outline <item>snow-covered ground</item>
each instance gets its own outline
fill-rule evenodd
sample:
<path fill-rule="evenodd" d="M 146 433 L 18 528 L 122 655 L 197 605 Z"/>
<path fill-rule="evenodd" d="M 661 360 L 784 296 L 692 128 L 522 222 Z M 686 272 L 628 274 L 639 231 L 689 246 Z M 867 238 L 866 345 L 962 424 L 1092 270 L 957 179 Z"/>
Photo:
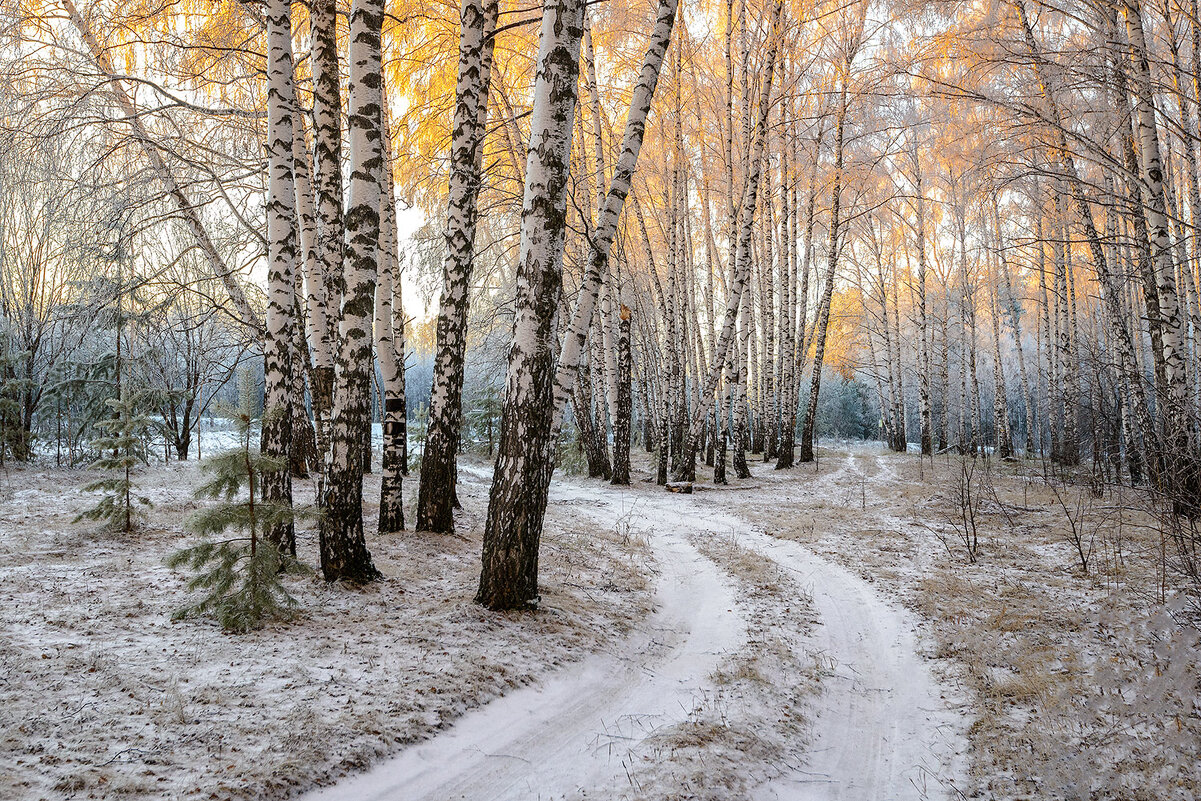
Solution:
<path fill-rule="evenodd" d="M 81 473 L 13 469 L 0 486 L 0 631 L 0 798 L 281 798 L 300 793 L 312 801 L 379 799 L 709 799 L 1172 798 L 1197 797 L 1197 640 L 1150 607 L 1151 538 L 1145 519 L 1114 525 L 1122 499 L 1059 505 L 1042 484 L 999 464 L 979 487 L 979 562 L 970 565 L 954 532 L 957 463 L 948 457 L 932 464 L 865 445 L 822 451 L 820 463 L 778 472 L 754 463 L 755 478 L 686 495 L 662 493 L 643 464 L 629 489 L 577 478 L 554 481 L 542 557 L 543 605 L 539 612 L 498 616 L 471 605 L 490 465 L 464 460 L 458 535 L 370 537 L 369 546 L 388 580 L 361 591 L 295 579 L 305 617 L 246 636 L 226 636 L 204 621 L 168 622 L 184 580 L 161 566 L 163 555 L 187 541 L 179 530 L 197 477 L 192 464 L 152 468 L 144 479 L 156 504 L 150 529 L 128 542 L 67 522 L 86 503 Z M 1075 569 L 1062 519 L 1068 512 L 1095 540 L 1090 572 Z M 312 531 L 304 531 L 301 555 L 315 560 Z"/>
<path fill-rule="evenodd" d="M 838 563 L 908 609 L 918 623 L 916 643 L 969 721 L 966 780 L 954 789 L 974 798 L 1191 799 L 1201 797 L 1201 655 L 1196 629 L 1168 615 L 1180 577 L 1162 567 L 1171 550 L 1140 492 L 1112 486 L 1096 497 L 1086 471 L 1072 483 L 1046 482 L 1043 463 L 977 463 L 970 480 L 980 547 L 974 565 L 959 534 L 963 528 L 961 460 L 951 455 L 923 461 L 870 446 L 843 447 L 823 452 L 819 468 L 805 464 L 785 474 L 759 468 L 751 490 L 730 494 L 727 505 L 768 529 Z M 1089 567 L 1083 570 L 1071 532 L 1079 532 Z"/>
<path fill-rule="evenodd" d="M 198 452 L 201 459 L 205 458 L 219 452 L 240 446 L 238 434 L 231 420 L 218 417 L 202 417 L 198 422 L 192 433 L 191 458 L 196 458 Z M 372 424 L 372 440 L 374 449 L 378 452 L 383 443 L 382 423 L 376 422 Z M 252 431 L 252 443 L 257 446 L 259 439 L 259 431 L 257 425 Z M 161 455 L 162 445 L 160 439 L 158 447 L 152 449 L 152 453 L 156 458 Z M 410 441 L 411 449 L 420 450 L 421 443 Z"/>
<path fill-rule="evenodd" d="M 505 801 L 534 798 L 895 799 L 940 798 L 960 782 L 965 725 L 915 647 L 909 614 L 883 601 L 865 581 L 796 544 L 754 530 L 711 498 L 670 494 L 642 485 L 619 491 L 600 484 L 555 484 L 552 505 L 572 504 L 601 520 L 628 519 L 633 530 L 645 534 L 660 566 L 655 613 L 620 648 L 588 658 L 537 687 L 523 689 L 465 717 L 430 742 L 409 749 L 367 773 L 306 797 L 310 801 L 407 799 Z"/>
<path fill-rule="evenodd" d="M 199 476 L 194 464 L 151 467 L 139 480 L 155 504 L 148 529 L 127 540 L 70 520 L 95 500 L 78 489 L 88 476 L 79 472 L 13 467 L 0 480 L 0 799 L 119 798 L 278 798 L 374 762 L 408 743 L 422 740 L 464 712 L 602 647 L 613 647 L 650 610 L 649 555 L 640 541 L 571 514 L 550 511 L 543 557 L 543 606 L 539 615 L 494 615 L 474 605 L 486 487 L 466 474 L 459 494 L 465 507 L 457 536 L 398 535 L 369 537 L 370 551 L 386 579 L 360 591 L 326 584 L 315 577 L 290 580 L 305 612 L 300 620 L 245 635 L 226 635 L 204 619 L 171 623 L 171 612 L 185 602 L 185 577 L 162 566 L 165 555 L 193 540 L 181 531 Z M 315 564 L 315 531 L 299 531 L 300 557 Z M 378 477 L 367 484 L 367 514 L 374 515 Z M 308 482 L 296 482 L 301 499 L 312 492 Z"/>
<path fill-rule="evenodd" d="M 650 735 L 687 720 L 696 706 L 703 702 L 709 676 L 724 656 L 745 644 L 745 624 L 735 609 L 734 589 L 715 566 L 688 544 L 682 520 L 654 531 L 653 549 L 661 567 L 654 615 L 622 644 L 561 671 L 540 685 L 519 690 L 461 718 L 451 730 L 407 751 L 366 774 L 311 796 L 315 799 L 492 799 L 561 798 L 574 791 L 626 784 L 631 747 Z M 574 499 L 589 503 L 592 494 L 580 491 Z"/>

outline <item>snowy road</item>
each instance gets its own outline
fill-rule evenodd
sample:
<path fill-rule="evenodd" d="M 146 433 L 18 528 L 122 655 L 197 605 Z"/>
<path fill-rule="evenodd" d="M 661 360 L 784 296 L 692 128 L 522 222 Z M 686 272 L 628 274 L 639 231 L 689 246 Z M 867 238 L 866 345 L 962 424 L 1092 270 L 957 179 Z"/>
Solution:
<path fill-rule="evenodd" d="M 884 601 L 866 582 L 795 543 L 750 530 L 746 522 L 717 507 L 718 499 L 638 490 L 622 493 L 603 484 L 554 483 L 551 503 L 579 504 L 581 512 L 613 520 L 629 511 L 634 530 L 646 532 L 660 567 L 656 613 L 616 653 L 599 654 L 563 670 L 539 686 L 518 690 L 466 715 L 434 739 L 412 747 L 368 772 L 306 797 L 307 801 L 452 801 L 508 801 L 612 796 L 612 789 L 626 787 L 631 752 L 648 735 L 684 720 L 711 685 L 711 675 L 723 656 L 747 646 L 744 612 L 726 575 L 687 543 L 688 535 L 707 532 L 734 533 L 741 545 L 777 563 L 810 592 L 821 622 L 806 647 L 819 655 L 830 670 L 808 714 L 814 728 L 805 764 L 755 788 L 753 801 L 945 798 L 961 769 L 965 727 L 948 706 L 926 662 L 918 655 L 909 614 Z"/>
<path fill-rule="evenodd" d="M 753 801 L 793 799 L 888 799 L 892 801 L 945 797 L 960 768 L 958 755 L 964 751 L 963 726 L 949 707 L 925 660 L 918 655 L 909 615 L 885 602 L 870 585 L 843 568 L 817 556 L 796 543 L 753 534 L 747 543 L 795 574 L 809 592 L 821 621 L 812 647 L 828 659 L 833 673 L 825 678 L 814 721 L 814 739 L 805 768 L 759 789 Z"/>
<path fill-rule="evenodd" d="M 601 654 L 565 669 L 541 685 L 518 690 L 463 716 L 445 733 L 407 750 L 368 772 L 306 797 L 312 801 L 452 801 L 527 801 L 531 799 L 559 799 L 624 778 L 628 751 L 650 733 L 683 720 L 705 690 L 709 676 L 723 655 L 745 645 L 745 627 L 724 574 L 685 541 L 693 521 L 681 518 L 653 533 L 652 547 L 662 571 L 657 592 L 657 609 L 643 630 L 629 639 L 618 653 Z M 601 487 L 595 489 L 555 483 L 552 502 L 580 503 L 590 514 L 619 515 L 618 494 Z"/>

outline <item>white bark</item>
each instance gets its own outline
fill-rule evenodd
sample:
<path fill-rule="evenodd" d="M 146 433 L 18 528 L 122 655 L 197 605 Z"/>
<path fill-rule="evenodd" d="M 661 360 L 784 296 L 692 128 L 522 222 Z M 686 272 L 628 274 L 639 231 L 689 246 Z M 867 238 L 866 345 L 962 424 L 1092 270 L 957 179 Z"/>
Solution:
<path fill-rule="evenodd" d="M 777 0 L 772 17 L 772 39 L 763 75 L 757 124 L 753 130 L 751 154 L 740 214 L 740 228 L 734 268 L 734 277 L 728 289 L 722 329 L 702 392 L 700 406 L 693 411 L 684 449 L 684 456 L 681 466 L 684 475 L 690 478 L 695 466 L 695 451 L 705 422 L 714 400 L 714 393 L 721 376 L 721 370 L 730 354 L 730 345 L 734 341 L 735 325 L 743 293 L 749 280 L 751 240 L 753 229 L 753 213 L 755 208 L 766 137 L 766 132 L 776 61 L 780 44 L 780 24 L 783 7 L 783 0 Z"/>
<path fill-rule="evenodd" d="M 403 311 L 400 307 L 399 248 L 394 193 L 390 159 L 385 156 L 380 207 L 379 274 L 375 292 L 374 325 L 376 352 L 383 384 L 382 403 L 383 453 L 381 463 L 381 487 L 379 529 L 381 533 L 402 530 L 404 526 L 403 501 L 403 482 L 406 436 Z M 386 156 L 389 152 L 388 129 L 385 123 L 383 149 Z"/>
<path fill-rule="evenodd" d="M 609 186 L 595 224 L 587 268 L 560 351 L 554 386 L 554 433 L 558 432 L 567 401 L 571 396 L 603 275 L 607 272 L 609 255 L 624 204 L 631 191 L 631 183 L 645 135 L 647 120 L 674 24 L 678 0 L 660 0 L 655 27 L 652 32 L 639 77 L 633 91 L 620 153 Z"/>
<path fill-rule="evenodd" d="M 1102 289 L 1102 298 L 1111 330 L 1117 344 L 1124 373 L 1129 379 L 1132 409 L 1139 428 L 1146 438 L 1152 434 L 1149 409 L 1144 391 L 1133 338 L 1125 323 L 1125 315 L 1122 305 L 1122 296 L 1105 254 L 1075 166 L 1075 162 L 1066 140 L 1062 119 L 1054 90 L 1044 72 L 1042 55 L 1034 36 L 1025 7 L 1024 0 L 1011 0 L 1019 19 L 1035 76 L 1047 107 L 1054 144 L 1055 155 L 1063 168 L 1071 196 L 1088 241 L 1098 279 Z"/>
<path fill-rule="evenodd" d="M 341 166 L 342 158 L 340 77 L 337 48 L 335 0 L 312 0 L 310 7 L 310 65 L 313 87 L 313 187 L 315 204 L 316 236 L 314 248 L 315 265 L 307 274 L 306 297 L 309 307 L 310 345 L 312 349 L 311 392 L 320 457 L 323 465 L 328 455 L 330 420 L 332 413 L 335 369 L 334 358 L 338 336 L 337 329 L 341 306 L 344 226 Z"/>
<path fill-rule="evenodd" d="M 473 271 L 478 196 L 483 176 L 481 169 L 491 73 L 492 51 L 498 11 L 497 0 L 463 0 L 455 106 L 452 123 L 451 168 L 448 191 L 446 240 L 447 250 L 443 268 L 443 285 L 440 299 L 434 371 L 431 387 L 427 435 L 419 484 L 416 529 L 447 532 L 454 530 L 453 505 L 459 430 L 462 417 L 462 392 L 470 282 Z"/>
<path fill-rule="evenodd" d="M 268 300 L 263 344 L 265 391 L 261 444 L 263 454 L 283 461 L 283 467 L 264 474 L 262 488 L 264 500 L 280 503 L 291 503 L 291 476 L 289 460 L 291 441 L 291 394 L 292 350 L 295 328 L 295 274 L 297 258 L 296 199 L 293 175 L 294 110 L 292 40 L 289 0 L 268 0 L 264 9 L 267 31 L 268 188 L 266 206 L 267 238 L 267 278 Z M 281 523 L 265 532 L 267 539 L 282 550 L 295 554 L 293 526 Z"/>
<path fill-rule="evenodd" d="M 554 320 L 561 292 L 563 247 L 566 230 L 566 200 L 583 22 L 584 0 L 558 0 L 544 6 L 531 118 L 516 285 L 516 307 L 505 388 L 499 447 L 484 534 L 483 567 L 476 601 L 493 609 L 511 609 L 537 603 L 538 550 L 552 464 L 550 439 L 553 414 L 553 358 Z"/>
<path fill-rule="evenodd" d="M 1163 362 L 1168 394 L 1165 404 L 1171 437 L 1179 437 L 1186 432 L 1188 403 L 1184 328 L 1177 289 L 1168 220 L 1163 167 L 1153 101 L 1153 90 L 1139 0 L 1126 0 L 1124 11 L 1131 50 L 1131 72 L 1135 104 L 1134 126 L 1141 157 L 1140 164 L 1146 200 L 1145 213 L 1152 254 L 1162 333 Z"/>
<path fill-rule="evenodd" d="M 300 251 L 298 263 L 302 268 L 305 315 L 307 323 L 306 338 L 313 368 L 333 368 L 332 335 L 327 303 L 326 277 L 318 262 L 317 223 L 311 175 L 309 167 L 310 154 L 307 144 L 302 116 L 294 109 L 293 116 L 293 158 Z"/>
<path fill-rule="evenodd" d="M 330 448 L 326 464 L 325 512 L 320 519 L 320 541 L 323 573 L 327 580 L 369 581 L 379 576 L 365 547 L 362 513 L 362 490 L 366 433 L 370 424 L 372 345 L 371 328 L 380 236 L 381 169 L 382 163 L 381 33 L 385 0 L 355 0 L 351 12 L 349 31 L 348 129 L 351 171 L 345 221 L 344 276 Z"/>

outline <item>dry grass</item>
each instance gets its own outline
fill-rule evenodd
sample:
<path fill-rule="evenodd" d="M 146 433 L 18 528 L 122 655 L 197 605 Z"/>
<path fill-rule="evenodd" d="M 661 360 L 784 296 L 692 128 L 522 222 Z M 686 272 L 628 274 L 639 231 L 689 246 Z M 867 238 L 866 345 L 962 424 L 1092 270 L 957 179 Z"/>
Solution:
<path fill-rule="evenodd" d="M 1167 594 L 1160 556 L 1163 539 L 1138 493 L 1120 488 L 1095 498 L 1088 480 L 1048 483 L 1038 464 L 991 463 L 977 467 L 979 564 L 969 564 L 964 546 L 956 538 L 958 461 L 951 456 L 920 464 L 916 458 L 863 447 L 827 456 L 820 473 L 800 465 L 801 481 L 782 479 L 772 508 L 744 506 L 742 511 L 773 534 L 798 541 L 847 566 L 899 598 L 926 621 L 926 641 L 949 678 L 967 687 L 977 717 L 970 731 L 972 772 L 977 796 L 991 798 L 1195 798 L 1201 791 L 1201 726 L 1195 706 L 1198 654 L 1187 631 L 1147 624 Z M 1187 674 L 1166 690 L 1159 675 Z M 1178 643 L 1157 658 L 1156 642 Z"/>

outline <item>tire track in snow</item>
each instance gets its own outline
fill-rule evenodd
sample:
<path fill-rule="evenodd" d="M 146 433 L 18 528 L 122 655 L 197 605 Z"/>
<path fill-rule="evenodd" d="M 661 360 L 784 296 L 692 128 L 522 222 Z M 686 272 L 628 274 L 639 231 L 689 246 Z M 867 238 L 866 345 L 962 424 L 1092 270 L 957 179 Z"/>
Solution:
<path fill-rule="evenodd" d="M 811 716 L 814 736 L 805 768 L 760 787 L 752 797 L 756 801 L 783 799 L 919 799 L 947 797 L 950 786 L 961 776 L 964 727 L 960 716 L 951 710 L 927 662 L 918 655 L 911 616 L 883 600 L 867 582 L 796 543 L 753 532 L 743 535 L 744 543 L 791 572 L 809 592 L 820 622 L 811 647 L 829 661 L 832 673 L 825 676 Z"/>
<path fill-rule="evenodd" d="M 773 537 L 749 526 L 740 532 L 741 543 L 791 572 L 809 593 L 820 622 L 810 647 L 829 661 L 833 673 L 823 678 L 822 690 L 810 712 L 814 734 L 805 768 L 760 786 L 750 801 L 814 801 L 876 799 L 904 801 L 950 797 L 966 773 L 966 719 L 951 707 L 956 694 L 940 684 L 932 672 L 930 662 L 918 654 L 915 617 L 906 610 L 885 600 L 873 586 L 857 575 L 794 541 Z M 865 481 L 867 486 L 896 479 L 896 472 L 878 457 L 874 460 L 883 472 L 867 478 L 849 451 L 834 471 L 809 478 L 773 480 L 764 488 L 774 502 L 795 503 L 797 513 L 805 513 L 807 504 L 841 493 L 850 478 Z"/>
<path fill-rule="evenodd" d="M 640 629 L 610 654 L 596 654 L 553 675 L 540 684 L 516 690 L 462 716 L 448 729 L 361 774 L 305 796 L 306 801 L 524 801 L 560 798 L 593 788 L 625 783 L 628 754 L 651 733 L 686 720 L 709 686 L 709 676 L 725 655 L 746 645 L 746 630 L 727 577 L 685 541 L 697 522 L 686 514 L 657 514 L 646 532 L 662 573 L 658 580 L 657 609 Z M 614 489 L 554 483 L 551 502 L 587 502 L 587 513 L 616 522 L 621 495 Z"/>

